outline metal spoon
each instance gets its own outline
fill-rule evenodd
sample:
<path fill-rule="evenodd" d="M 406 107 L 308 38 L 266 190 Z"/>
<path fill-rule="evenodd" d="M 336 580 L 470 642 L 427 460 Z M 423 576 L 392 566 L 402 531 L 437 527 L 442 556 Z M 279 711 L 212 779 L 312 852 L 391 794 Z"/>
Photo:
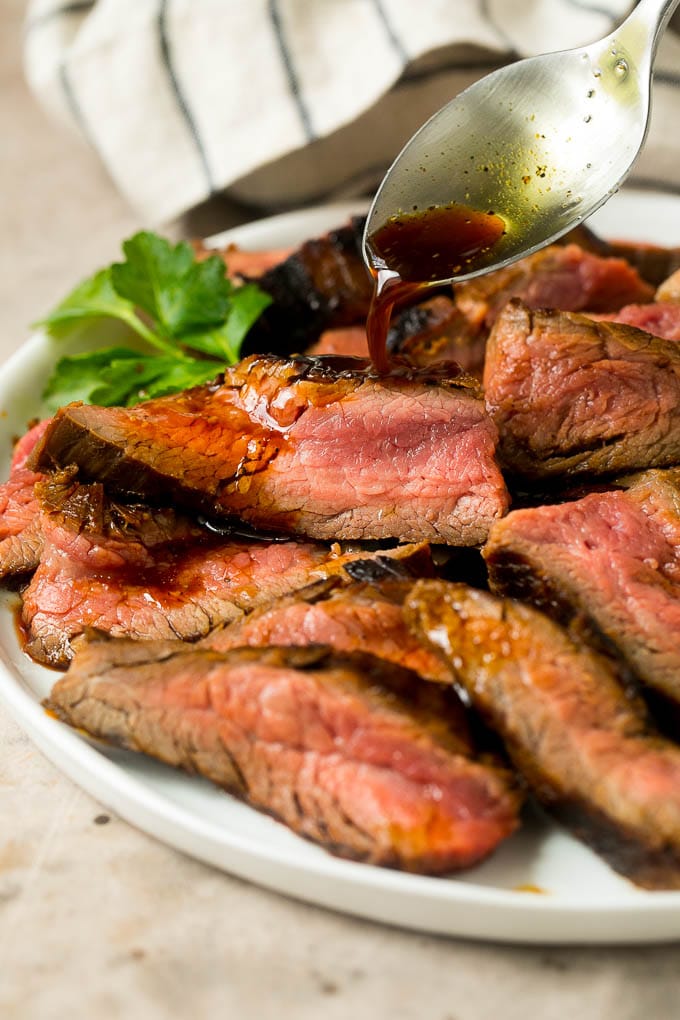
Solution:
<path fill-rule="evenodd" d="M 393 268 L 371 248 L 371 236 L 390 221 L 417 211 L 458 203 L 480 211 L 493 211 L 505 220 L 506 233 L 472 265 L 435 282 L 462 281 L 509 264 L 554 241 L 588 216 L 617 191 L 642 147 L 648 129 L 652 67 L 659 40 L 680 0 L 641 0 L 623 24 L 604 39 L 586 47 L 547 54 L 513 63 L 488 75 L 453 99 L 418 130 L 389 169 L 369 209 L 363 244 L 364 260 L 373 272 Z"/>

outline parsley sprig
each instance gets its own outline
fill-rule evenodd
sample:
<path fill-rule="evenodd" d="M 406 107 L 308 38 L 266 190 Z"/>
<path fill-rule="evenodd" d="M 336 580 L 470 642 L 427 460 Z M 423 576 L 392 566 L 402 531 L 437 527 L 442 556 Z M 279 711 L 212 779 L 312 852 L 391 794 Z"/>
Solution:
<path fill-rule="evenodd" d="M 124 261 L 104 268 L 77 286 L 49 315 L 38 323 L 54 338 L 71 338 L 84 327 L 96 326 L 106 320 L 118 320 L 142 342 L 140 351 L 124 346 L 106 347 L 60 358 L 43 394 L 51 410 L 76 399 L 103 405 L 130 404 L 190 387 L 212 379 L 225 365 L 235 363 L 247 332 L 272 299 L 251 282 L 238 286 L 226 277 L 224 262 L 217 254 L 199 262 L 188 243 L 173 245 L 153 232 L 141 231 L 123 243 Z"/>

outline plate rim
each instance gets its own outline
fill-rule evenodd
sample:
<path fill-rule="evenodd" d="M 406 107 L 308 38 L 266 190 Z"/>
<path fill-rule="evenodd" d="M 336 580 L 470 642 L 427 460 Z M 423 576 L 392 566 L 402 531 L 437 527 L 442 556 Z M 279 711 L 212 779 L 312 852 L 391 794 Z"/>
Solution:
<path fill-rule="evenodd" d="M 56 767 L 130 823 L 155 838 L 213 866 L 294 898 L 371 920 L 432 933 L 517 943 L 566 944 L 629 944 L 680 939 L 680 891 L 633 890 L 636 895 L 616 900 L 611 893 L 599 899 L 591 893 L 582 898 L 556 893 L 537 895 L 522 891 L 407 874 L 322 854 L 312 859 L 295 860 L 294 846 L 263 845 L 256 837 L 214 826 L 151 787 L 81 736 L 47 714 L 25 681 L 0 637 L 0 697 L 14 719 Z M 343 202 L 290 211 L 223 231 L 206 239 L 206 245 L 213 247 L 233 242 L 246 246 L 261 234 L 306 230 L 306 224 L 324 221 L 327 227 L 362 208 L 359 202 Z M 384 902 L 379 910 L 355 896 L 340 904 L 336 896 L 324 896 L 318 881 L 338 881 L 344 890 L 379 892 L 383 898 L 394 895 L 412 905 L 415 898 L 425 905 L 458 908 L 459 914 L 452 923 L 438 915 L 427 920 L 419 910 L 410 920 Z M 4 362 L 3 378 L 24 372 L 33 355 L 51 344 L 39 330 Z M 624 201 L 672 201 L 680 208 L 680 196 L 626 188 L 621 194 Z M 244 856 L 253 864 L 273 864 L 285 873 L 288 880 L 298 877 L 290 886 L 247 865 Z M 207 855 L 189 843 L 196 834 L 216 851 Z M 214 860 L 218 850 L 233 854 L 228 862 Z M 469 908 L 482 907 L 486 917 L 476 920 Z M 541 923 L 535 932 L 527 928 L 539 919 Z M 314 876 L 306 896 L 304 882 Z M 636 931 L 638 921 L 653 921 Z"/>

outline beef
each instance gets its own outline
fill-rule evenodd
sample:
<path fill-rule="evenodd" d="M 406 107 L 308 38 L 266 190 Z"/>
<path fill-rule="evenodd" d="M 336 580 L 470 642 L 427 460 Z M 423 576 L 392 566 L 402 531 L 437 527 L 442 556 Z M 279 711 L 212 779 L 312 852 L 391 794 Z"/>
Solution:
<path fill-rule="evenodd" d="M 31 572 L 37 566 L 42 548 L 42 537 L 39 525 L 39 503 L 34 494 L 34 485 L 43 478 L 42 473 L 28 469 L 26 463 L 36 444 L 46 431 L 49 421 L 45 420 L 32 427 L 18 442 L 14 450 L 7 482 L 0 484 L 0 579 Z"/>
<path fill-rule="evenodd" d="M 217 516 L 235 516 L 253 526 L 321 539 L 375 539 L 428 540 L 464 546 L 484 541 L 491 521 L 505 513 L 508 493 L 495 460 L 496 431 L 472 380 L 428 372 L 397 371 L 379 379 L 361 362 L 302 358 L 283 360 L 253 356 L 226 372 L 222 382 L 126 408 L 105 408 L 73 404 L 59 411 L 34 457 L 33 465 L 41 469 L 75 463 L 86 478 L 103 482 L 111 492 L 156 503 L 171 503 Z"/>
<path fill-rule="evenodd" d="M 459 703 L 449 689 L 423 683 L 410 672 L 365 655 L 340 655 L 322 647 L 276 649 L 246 648 L 219 653 L 175 643 L 98 640 L 80 649 L 68 674 L 54 686 L 48 706 L 68 722 L 92 734 L 204 776 L 289 825 L 295 831 L 344 856 L 414 871 L 441 873 L 468 866 L 488 855 L 516 827 L 519 798 L 512 780 L 504 770 L 475 761 Z"/>
<path fill-rule="evenodd" d="M 227 274 L 234 279 L 246 278 L 255 279 L 287 259 L 292 253 L 291 248 L 283 248 L 251 251 L 242 249 L 233 244 L 218 248 L 209 247 L 199 241 L 193 245 L 197 259 L 202 261 L 216 254 L 220 256 L 225 263 Z"/>
<path fill-rule="evenodd" d="M 632 242 L 614 242 L 609 243 L 609 248 L 612 254 L 624 259 L 637 270 L 642 278 L 657 287 L 668 277 L 680 268 L 680 247 L 670 247 Z"/>
<path fill-rule="evenodd" d="M 602 316 L 602 319 L 631 325 L 655 336 L 674 341 L 680 341 L 680 304 L 662 300 L 646 304 L 634 304 L 625 306 L 617 312 Z"/>
<path fill-rule="evenodd" d="M 603 474 L 671 464 L 680 461 L 680 351 L 678 345 L 623 324 L 596 321 L 567 313 L 532 311 L 513 300 L 498 319 L 488 342 L 484 379 L 487 406 L 500 432 L 500 460 L 513 473 L 533 480 L 568 475 Z"/>
<path fill-rule="evenodd" d="M 431 564 L 426 546 L 405 546 L 378 554 L 356 549 L 343 552 L 313 543 L 279 542 L 219 537 L 170 508 L 124 505 L 106 500 L 101 484 L 81 485 L 70 468 L 36 487 L 42 506 L 40 529 L 44 543 L 40 563 L 23 596 L 22 622 L 27 636 L 26 650 L 38 661 L 65 667 L 72 656 L 72 639 L 89 627 L 138 639 L 173 638 L 195 640 L 220 623 L 238 618 L 250 609 L 297 588 L 342 571 L 347 563 L 373 555 L 411 565 L 416 573 L 427 572 Z"/>
<path fill-rule="evenodd" d="M 338 576 L 303 589 L 256 610 L 241 620 L 215 630 L 204 639 L 203 646 L 222 651 L 243 646 L 298 645 L 325 644 L 339 651 L 363 651 L 412 670 L 428 680 L 450 683 L 452 679 L 451 671 L 440 657 L 423 644 L 406 626 L 402 609 L 403 603 L 413 584 L 412 580 L 392 580 L 373 583 L 344 583 Z"/>
<path fill-rule="evenodd" d="M 364 217 L 354 217 L 349 223 L 319 238 L 308 240 L 286 259 L 256 277 L 257 285 L 272 297 L 272 304 L 265 310 L 251 329 L 245 342 L 244 352 L 268 351 L 287 354 L 306 350 L 324 330 L 365 322 L 372 293 L 372 281 L 364 264 L 361 252 Z"/>
<path fill-rule="evenodd" d="M 624 259 L 602 257 L 585 251 L 575 244 L 563 246 L 556 245 L 544 249 L 505 268 L 458 285 L 455 290 L 457 306 L 467 318 L 471 326 L 488 330 L 511 298 L 519 298 L 528 307 L 534 309 L 548 308 L 566 311 L 613 312 L 627 304 L 652 301 L 654 291 Z"/>
<path fill-rule="evenodd" d="M 680 650 L 677 637 L 680 632 L 680 470 L 643 472 L 625 489 L 591 494 L 573 502 L 514 511 L 493 529 L 484 551 L 492 587 L 497 591 L 527 599 L 564 621 L 584 616 L 595 631 L 605 636 L 640 680 L 680 706 Z"/>
<path fill-rule="evenodd" d="M 471 326 L 452 298 L 444 294 L 437 294 L 421 303 L 404 308 L 395 315 L 387 337 L 387 350 L 392 357 L 399 355 L 418 368 L 427 368 L 441 362 L 454 361 L 466 372 L 480 376 L 483 365 L 486 334 Z M 351 327 L 346 329 L 326 331 L 307 353 L 312 356 L 325 355 L 345 355 L 368 358 L 368 346 L 365 329 L 361 327 Z"/>
<path fill-rule="evenodd" d="M 584 647 L 580 647 L 557 625 L 531 607 L 456 584 L 424 580 L 415 586 L 407 604 L 413 622 L 452 662 L 475 707 L 502 738 L 511 758 L 543 805 L 620 872 L 648 888 L 680 888 L 680 747 L 660 737 L 649 724 L 642 706 L 626 694 L 607 660 Z"/>

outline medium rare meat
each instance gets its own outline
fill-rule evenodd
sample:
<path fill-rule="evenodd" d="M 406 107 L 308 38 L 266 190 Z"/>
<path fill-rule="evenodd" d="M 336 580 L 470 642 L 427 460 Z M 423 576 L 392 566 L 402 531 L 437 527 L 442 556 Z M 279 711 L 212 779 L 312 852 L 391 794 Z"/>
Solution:
<path fill-rule="evenodd" d="M 430 562 L 426 547 L 409 545 L 375 555 L 359 549 L 345 552 L 312 543 L 250 541 L 216 536 L 171 509 L 120 505 L 106 500 L 101 485 L 78 485 L 71 468 L 36 487 L 42 503 L 40 529 L 45 543 L 37 570 L 23 595 L 22 621 L 27 637 L 26 650 L 38 661 L 65 667 L 72 656 L 71 640 L 89 627 L 137 639 L 174 638 L 194 640 L 207 634 L 212 627 L 237 618 L 252 608 L 306 584 L 341 571 L 346 563 L 373 555 L 411 565 L 417 573 L 427 572 Z"/>
<path fill-rule="evenodd" d="M 680 888 L 680 747 L 658 736 L 648 723 L 643 708 L 623 691 L 607 659 L 575 644 L 561 628 L 531 607 L 456 584 L 424 580 L 416 585 L 407 603 L 414 622 L 454 666 L 475 707 L 502 738 L 513 761 L 543 805 L 619 871 L 648 888 Z"/>
<path fill-rule="evenodd" d="M 624 259 L 602 257 L 586 251 L 574 244 L 563 246 L 555 245 L 544 249 L 505 268 L 459 285 L 455 288 L 456 304 L 472 325 L 489 329 L 510 298 L 519 298 L 528 307 L 534 309 L 547 308 L 576 312 L 581 311 L 604 312 L 616 311 L 626 304 L 652 301 L 654 291 Z"/>
<path fill-rule="evenodd" d="M 515 300 L 506 307 L 496 323 L 489 340 L 484 376 L 487 407 L 499 430 L 501 462 L 514 473 L 532 480 L 562 475 L 601 474 L 674 464 L 680 461 L 680 349 L 678 345 L 623 324 L 596 321 L 567 313 L 530 310 Z"/>
<path fill-rule="evenodd" d="M 680 470 L 643 472 L 627 489 L 593 493 L 573 502 L 514 511 L 493 528 L 484 552 L 493 589 L 530 601 L 563 620 L 582 616 L 611 642 L 640 680 L 676 703 L 680 703 Z"/>
<path fill-rule="evenodd" d="M 34 494 L 34 485 L 43 478 L 42 473 L 26 468 L 26 461 L 49 425 L 49 420 L 44 420 L 33 427 L 18 441 L 13 453 L 8 481 L 0 485 L 0 579 L 30 572 L 37 566 L 42 548 L 42 537 L 39 525 L 39 503 Z"/>
<path fill-rule="evenodd" d="M 326 644 L 340 651 L 364 651 L 412 670 L 428 680 L 450 683 L 453 675 L 447 665 L 408 629 L 403 616 L 403 603 L 413 584 L 413 580 L 392 580 L 375 583 L 344 583 L 338 576 L 300 590 L 273 603 L 255 610 L 242 620 L 213 631 L 202 642 L 203 646 L 221 651 L 242 646 L 295 645 Z"/>
<path fill-rule="evenodd" d="M 398 371 L 378 379 L 362 362 L 261 356 L 249 358 L 226 372 L 223 381 L 127 408 L 105 408 L 72 403 L 60 411 L 34 455 L 34 467 L 45 468 L 75 463 L 86 478 L 103 482 L 111 492 L 156 503 L 172 503 L 218 516 L 236 516 L 253 526 L 322 539 L 396 539 L 474 545 L 485 540 L 490 523 L 506 511 L 508 496 L 495 459 L 496 430 L 471 379 L 451 380 L 445 373 Z"/>
<path fill-rule="evenodd" d="M 634 304 L 625 306 L 617 312 L 600 317 L 609 321 L 628 324 L 653 335 L 674 341 L 680 341 L 680 303 L 672 303 L 668 301 L 661 300 L 647 304 Z"/>
<path fill-rule="evenodd" d="M 414 871 L 440 873 L 471 865 L 488 854 L 516 828 L 519 797 L 506 771 L 475 761 L 460 706 L 452 691 L 420 681 L 415 674 L 365 655 L 341 655 L 319 646 L 304 648 L 239 649 L 221 653 L 175 643 L 98 640 L 81 647 L 68 674 L 54 686 L 48 706 L 73 725 L 105 739 L 200 774 L 289 825 L 295 831 L 344 856 Z"/>

